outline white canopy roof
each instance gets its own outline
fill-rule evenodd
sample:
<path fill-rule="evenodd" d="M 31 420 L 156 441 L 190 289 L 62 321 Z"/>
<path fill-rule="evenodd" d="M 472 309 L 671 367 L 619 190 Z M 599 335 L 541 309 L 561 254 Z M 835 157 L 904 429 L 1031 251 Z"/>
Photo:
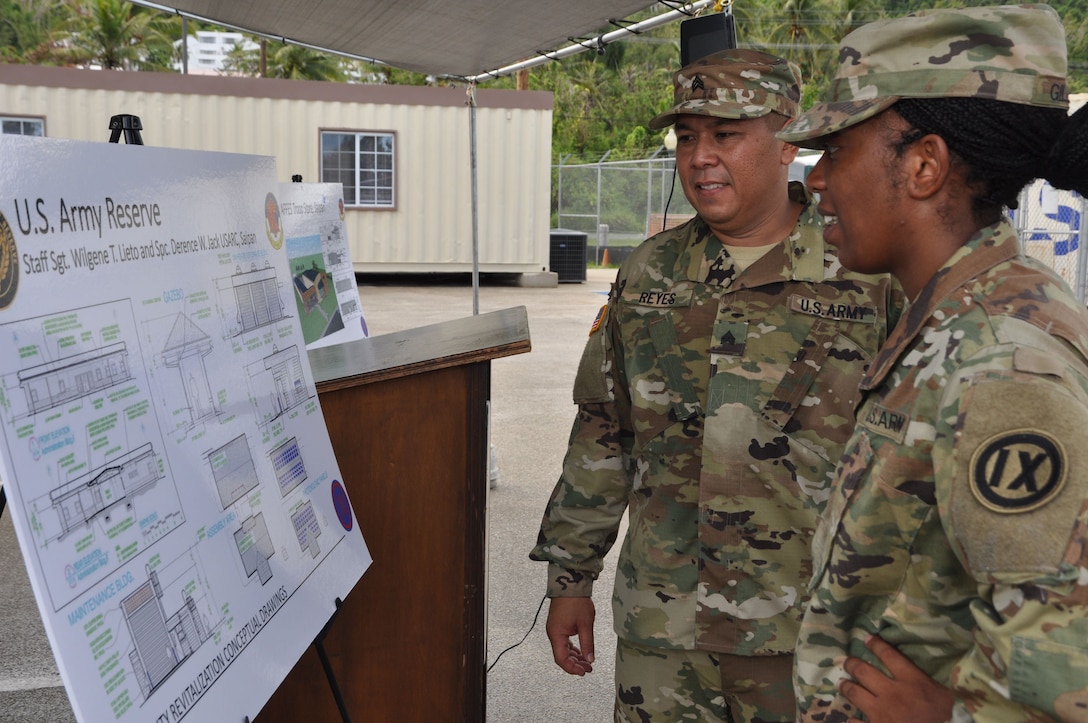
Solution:
<path fill-rule="evenodd" d="M 434 75 L 474 77 L 570 44 L 602 29 L 621 30 L 624 18 L 655 3 L 649 0 L 507 0 L 498 3 L 485 0 L 162 0 L 136 3 L 339 54 L 379 61 L 391 66 Z M 679 9 L 679 1 L 667 4 Z"/>

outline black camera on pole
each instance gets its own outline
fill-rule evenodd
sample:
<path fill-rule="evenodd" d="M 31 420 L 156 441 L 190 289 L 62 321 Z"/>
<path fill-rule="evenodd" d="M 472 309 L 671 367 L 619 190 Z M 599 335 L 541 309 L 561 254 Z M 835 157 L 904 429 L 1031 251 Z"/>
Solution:
<path fill-rule="evenodd" d="M 737 36 L 734 16 L 730 13 L 719 12 L 709 15 L 684 20 L 680 26 L 681 67 L 685 67 L 706 56 L 719 51 L 737 48 Z"/>

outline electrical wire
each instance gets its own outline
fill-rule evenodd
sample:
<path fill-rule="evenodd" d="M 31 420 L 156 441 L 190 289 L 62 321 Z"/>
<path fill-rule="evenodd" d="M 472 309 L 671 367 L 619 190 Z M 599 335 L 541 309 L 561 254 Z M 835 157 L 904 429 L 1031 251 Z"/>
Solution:
<path fill-rule="evenodd" d="M 664 209 L 662 225 L 662 231 L 665 231 L 667 227 L 667 222 L 668 210 L 675 190 L 676 182 L 676 175 L 677 173 L 675 157 L 674 159 L 672 179 L 672 183 L 670 187 L 670 192 Z"/>
<path fill-rule="evenodd" d="M 487 668 L 484 674 L 488 674 L 494 667 L 505 653 L 519 646 L 524 642 L 535 627 L 544 603 L 547 598 L 546 594 L 542 598 L 532 622 L 528 630 L 520 641 L 503 650 Z"/>

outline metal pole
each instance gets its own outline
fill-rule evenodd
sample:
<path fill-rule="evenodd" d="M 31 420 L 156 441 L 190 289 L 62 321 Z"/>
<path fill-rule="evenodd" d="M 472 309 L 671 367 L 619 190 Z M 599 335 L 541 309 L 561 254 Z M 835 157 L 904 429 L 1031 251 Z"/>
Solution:
<path fill-rule="evenodd" d="M 645 230 L 648 231 L 651 214 L 652 201 L 653 183 L 652 179 L 655 159 L 653 157 L 647 160 L 647 168 L 648 172 L 647 183 L 646 213 L 645 214 Z M 656 158 L 657 152 L 654 155 Z"/>
<path fill-rule="evenodd" d="M 563 228 L 562 217 L 562 210 L 563 204 L 562 199 L 563 181 L 563 163 L 572 155 L 569 153 L 559 159 L 557 171 L 557 228 Z"/>
<path fill-rule="evenodd" d="M 700 10 L 714 4 L 715 0 L 699 0 L 688 4 L 681 9 L 670 11 L 612 32 L 603 34 L 595 39 L 598 48 L 613 41 L 625 39 L 630 35 L 691 16 Z M 558 60 L 594 48 L 592 44 L 588 42 L 584 44 L 577 43 L 551 52 L 543 53 L 539 56 L 467 78 L 467 80 L 475 82 L 484 81 L 513 73 L 523 69 L 534 67 L 553 60 Z M 136 0 L 142 4 L 145 0 Z"/>
<path fill-rule="evenodd" d="M 477 155 L 477 117 L 476 84 L 471 83 L 468 90 L 470 113 L 471 193 L 472 248 L 473 315 L 479 315 L 479 250 L 478 217 Z"/>
<path fill-rule="evenodd" d="M 1081 197 L 1081 203 L 1080 224 L 1077 233 L 1077 272 L 1075 292 L 1079 301 L 1084 304 L 1088 295 L 1088 280 L 1086 276 L 1088 272 L 1088 249 L 1086 245 L 1088 241 L 1088 199 Z"/>
<path fill-rule="evenodd" d="M 601 203 L 602 181 L 602 175 L 603 163 L 611 153 L 611 148 L 597 161 L 597 188 L 596 209 L 595 226 L 599 227 L 601 222 Z"/>

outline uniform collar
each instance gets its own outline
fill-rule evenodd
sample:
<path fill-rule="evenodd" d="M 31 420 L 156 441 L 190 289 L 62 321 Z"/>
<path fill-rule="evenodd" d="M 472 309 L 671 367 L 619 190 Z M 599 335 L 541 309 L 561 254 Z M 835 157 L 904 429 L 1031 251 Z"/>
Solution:
<path fill-rule="evenodd" d="M 926 284 L 904 314 L 884 345 L 859 386 L 864 390 L 870 390 L 879 385 L 895 366 L 900 356 L 920 333 L 939 306 L 946 302 L 952 293 L 969 281 L 997 265 L 1015 258 L 1019 253 L 1020 248 L 1016 231 L 1007 220 L 1003 219 L 997 223 L 980 229 L 960 248 L 954 253 Z"/>
<path fill-rule="evenodd" d="M 794 229 L 779 245 L 771 249 L 744 272 L 735 277 L 730 288 L 739 289 L 756 287 L 785 280 L 819 282 L 825 278 L 825 256 L 826 246 L 822 236 L 822 218 L 816 211 L 812 196 L 801 182 L 790 182 L 788 189 L 790 200 L 803 206 Z M 708 268 L 723 251 L 723 245 L 701 218 L 696 218 L 697 228 L 686 251 L 687 259 L 688 277 L 702 282 L 706 281 Z"/>

